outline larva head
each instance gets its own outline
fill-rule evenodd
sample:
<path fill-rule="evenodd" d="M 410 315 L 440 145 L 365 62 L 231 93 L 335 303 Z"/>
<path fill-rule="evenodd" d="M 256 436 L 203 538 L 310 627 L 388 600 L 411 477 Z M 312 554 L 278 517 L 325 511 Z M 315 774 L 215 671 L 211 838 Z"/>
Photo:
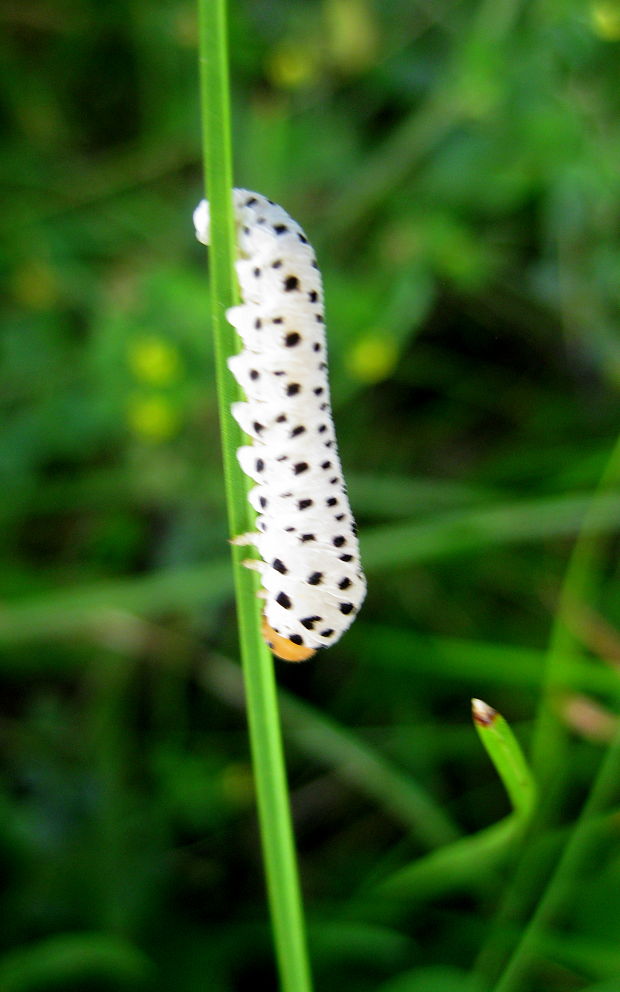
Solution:
<path fill-rule="evenodd" d="M 307 660 L 314 655 L 316 651 L 302 645 L 298 645 L 277 633 L 269 624 L 265 617 L 263 617 L 262 624 L 262 635 L 267 645 L 274 654 L 283 660 L 297 662 L 303 661 Z"/>
<path fill-rule="evenodd" d="M 196 208 L 193 214 L 193 219 L 196 237 L 198 241 L 205 245 L 209 245 L 210 241 L 210 211 L 208 201 L 203 199 Z"/>

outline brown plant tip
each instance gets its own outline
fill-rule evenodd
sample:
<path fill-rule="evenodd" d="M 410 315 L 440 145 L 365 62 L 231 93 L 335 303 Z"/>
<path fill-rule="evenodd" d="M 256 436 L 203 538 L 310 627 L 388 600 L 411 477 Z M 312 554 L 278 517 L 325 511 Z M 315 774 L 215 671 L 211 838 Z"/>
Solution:
<path fill-rule="evenodd" d="M 471 699 L 472 717 L 475 724 L 480 727 L 486 728 L 492 726 L 499 715 L 497 711 L 480 699 L 475 698 Z"/>

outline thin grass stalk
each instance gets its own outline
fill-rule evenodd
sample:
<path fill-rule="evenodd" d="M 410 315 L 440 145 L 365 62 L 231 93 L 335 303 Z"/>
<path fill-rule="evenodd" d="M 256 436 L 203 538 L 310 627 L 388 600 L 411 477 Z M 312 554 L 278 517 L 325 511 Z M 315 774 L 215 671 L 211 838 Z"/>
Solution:
<path fill-rule="evenodd" d="M 242 660 L 261 836 L 278 967 L 283 992 L 311 992 L 311 982 L 281 736 L 273 661 L 261 637 L 256 575 L 241 565 L 248 552 L 232 545 L 232 555 Z M 232 164 L 225 0 L 199 0 L 200 38 L 200 72 L 205 180 L 211 211 L 210 268 L 216 373 L 226 494 L 230 531 L 233 536 L 255 529 L 254 516 L 247 500 L 247 484 L 236 459 L 236 450 L 243 441 L 242 434 L 230 415 L 230 403 L 238 397 L 238 388 L 227 370 L 226 359 L 238 349 L 235 333 L 224 317 L 227 309 L 238 301 L 238 292 L 234 269 L 235 245 L 232 209 Z"/>
<path fill-rule="evenodd" d="M 611 497 L 615 499 L 620 475 L 620 437 L 614 445 L 584 518 L 567 566 L 553 623 L 542 683 L 541 701 L 534 730 L 532 749 L 532 765 L 542 799 L 531 824 L 530 841 L 553 822 L 557 810 L 562 808 L 566 777 L 569 768 L 566 730 L 557 711 L 557 698 L 570 686 L 569 665 L 580 653 L 568 620 L 573 604 L 591 602 L 594 597 L 597 569 L 603 546 L 603 536 L 592 533 L 590 525 L 602 502 Z M 533 946 L 532 935 L 540 931 L 548 912 L 547 894 L 543 894 L 525 930 L 528 935 L 511 954 L 506 949 L 507 922 L 520 919 L 536 888 L 540 867 L 536 846 L 528 841 L 523 847 L 520 858 L 515 867 L 511 884 L 506 888 L 492 924 L 490 935 L 480 952 L 475 970 L 477 974 L 491 976 L 499 981 L 493 992 L 503 992 L 512 987 L 513 975 L 524 968 L 525 957 Z M 501 959 L 509 961 L 498 980 Z M 551 882 L 554 901 L 558 891 Z M 563 854 L 557 865 L 565 864 Z"/>
<path fill-rule="evenodd" d="M 498 981 L 492 992 L 517 992 L 521 988 L 524 975 L 542 942 L 544 932 L 563 903 L 569 901 L 570 894 L 590 850 L 594 834 L 593 827 L 599 814 L 615 796 L 620 775 L 620 730 L 618 730 L 601 763 L 595 780 L 560 858 L 541 898 Z"/>
<path fill-rule="evenodd" d="M 532 764 L 540 782 L 552 780 L 566 761 L 566 747 L 567 731 L 557 714 L 556 705 L 558 693 L 566 689 L 565 661 L 572 656 L 579 657 L 582 653 L 580 646 L 576 645 L 569 618 L 576 604 L 587 604 L 594 596 L 598 560 L 601 555 L 605 537 L 591 533 L 590 523 L 597 513 L 600 505 L 611 496 L 617 499 L 617 491 L 620 480 L 620 437 L 616 442 L 584 518 L 571 555 L 562 586 L 553 624 L 543 681 L 540 707 L 534 731 L 532 747 Z"/>

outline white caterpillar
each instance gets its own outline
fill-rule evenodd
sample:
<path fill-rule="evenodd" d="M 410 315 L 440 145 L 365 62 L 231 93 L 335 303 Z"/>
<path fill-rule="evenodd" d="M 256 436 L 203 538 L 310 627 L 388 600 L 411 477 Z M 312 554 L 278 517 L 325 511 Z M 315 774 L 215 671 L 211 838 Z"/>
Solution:
<path fill-rule="evenodd" d="M 300 226 L 279 206 L 259 194 L 235 188 L 233 197 L 238 253 L 236 268 L 243 302 L 226 313 L 243 342 L 243 350 L 228 361 L 229 368 L 243 390 L 247 401 L 233 404 L 231 413 L 252 442 L 236 452 L 243 471 L 257 483 L 248 496 L 257 513 L 257 533 L 237 537 L 236 543 L 255 544 L 263 561 L 247 563 L 260 570 L 264 592 L 263 636 L 274 654 L 289 661 L 306 660 L 319 648 L 334 644 L 351 624 L 364 600 L 367 585 L 360 565 L 359 548 L 336 445 L 329 394 L 322 283 L 314 253 Z M 193 216 L 197 239 L 209 245 L 209 204 L 202 200 Z"/>

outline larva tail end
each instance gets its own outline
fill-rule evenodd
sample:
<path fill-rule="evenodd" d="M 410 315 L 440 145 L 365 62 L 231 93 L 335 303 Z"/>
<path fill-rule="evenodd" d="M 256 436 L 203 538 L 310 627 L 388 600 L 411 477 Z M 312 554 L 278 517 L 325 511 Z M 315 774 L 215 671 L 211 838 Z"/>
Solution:
<path fill-rule="evenodd" d="M 295 662 L 305 661 L 312 657 L 316 651 L 307 647 L 295 644 L 288 639 L 278 634 L 269 624 L 265 617 L 263 617 L 262 626 L 262 634 L 267 645 L 275 656 L 283 660 Z"/>

